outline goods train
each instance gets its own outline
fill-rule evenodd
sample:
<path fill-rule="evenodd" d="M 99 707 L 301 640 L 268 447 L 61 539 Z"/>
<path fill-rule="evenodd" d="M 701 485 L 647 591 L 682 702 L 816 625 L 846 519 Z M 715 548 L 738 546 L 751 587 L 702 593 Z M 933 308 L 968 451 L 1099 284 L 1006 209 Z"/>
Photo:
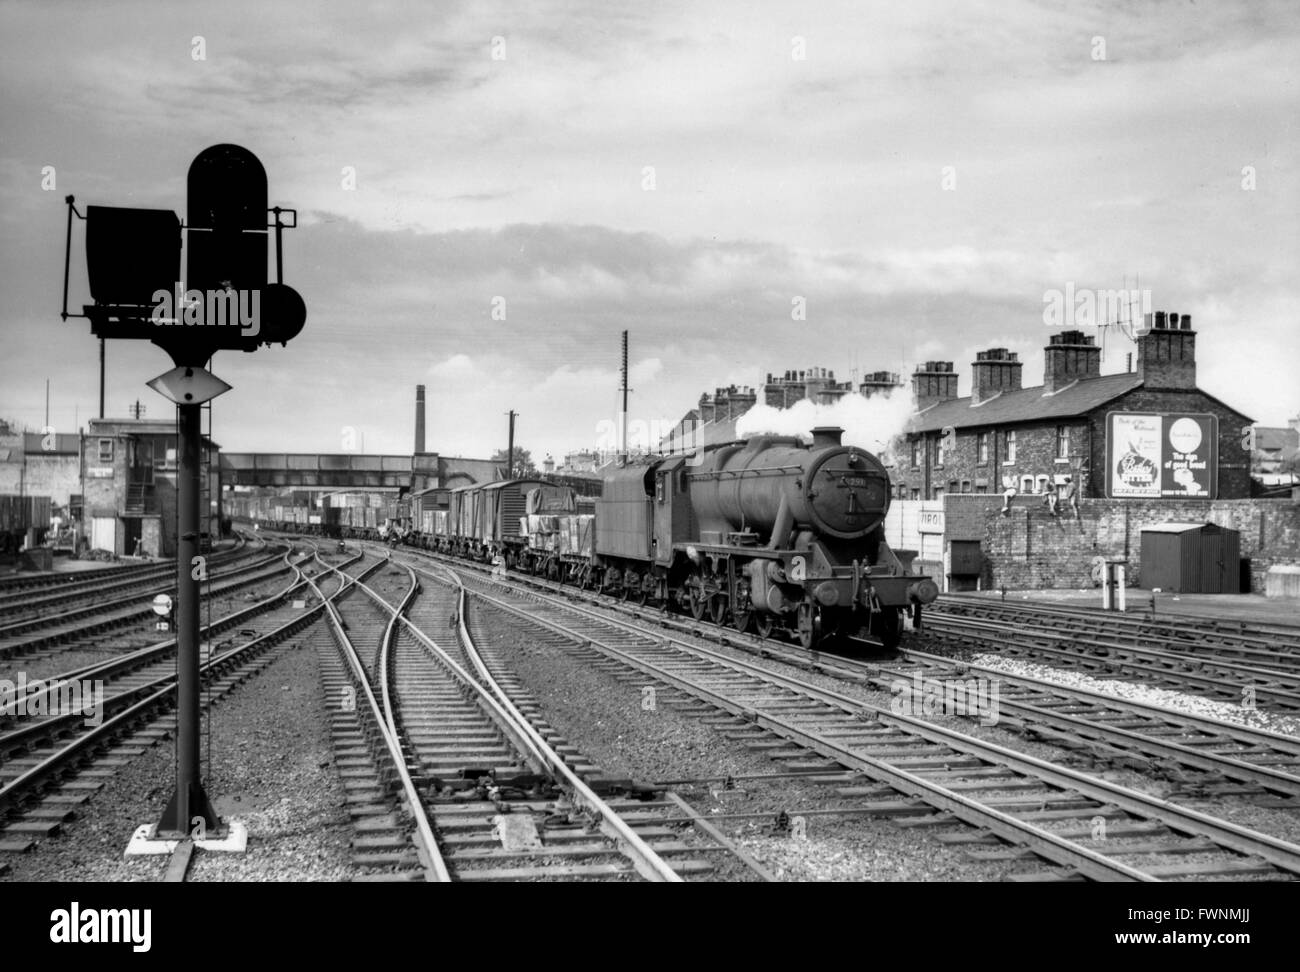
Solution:
<path fill-rule="evenodd" d="M 660 456 L 605 471 L 599 498 L 580 496 L 571 488 L 532 478 L 429 490 L 379 508 L 326 510 L 325 533 L 336 536 L 381 539 L 539 574 L 642 603 L 654 603 L 767 636 L 782 630 L 810 648 L 828 639 L 869 637 L 889 648 L 898 646 L 906 611 L 919 623 L 922 607 L 937 598 L 938 586 L 929 578 L 911 573 L 911 555 L 890 549 L 882 529 L 890 498 L 889 476 L 877 456 L 841 443 L 841 429 L 817 428 L 809 446 L 792 437 L 762 436 L 709 447 L 696 456 Z"/>

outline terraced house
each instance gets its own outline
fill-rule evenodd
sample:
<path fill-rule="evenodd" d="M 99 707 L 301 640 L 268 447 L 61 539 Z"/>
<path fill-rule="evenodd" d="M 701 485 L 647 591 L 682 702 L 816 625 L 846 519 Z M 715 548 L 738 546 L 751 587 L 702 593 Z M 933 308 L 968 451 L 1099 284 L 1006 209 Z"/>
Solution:
<path fill-rule="evenodd" d="M 906 434 L 906 445 L 892 473 L 900 499 L 937 499 L 952 493 L 1042 492 L 1049 481 L 1061 484 L 1071 477 L 1082 497 L 1234 499 L 1250 496 L 1250 454 L 1242 431 L 1253 420 L 1196 387 L 1195 332 L 1189 315 L 1160 312 L 1147 316 L 1146 332 L 1137 338 L 1136 366 L 1127 373 L 1100 375 L 1101 351 L 1093 338 L 1075 330 L 1054 334 L 1046 348 L 1043 385 L 1022 387 L 1022 362 L 1004 347 L 980 351 L 972 365 L 972 395 L 959 398 L 953 362 L 931 360 L 911 375 L 916 410 Z"/>

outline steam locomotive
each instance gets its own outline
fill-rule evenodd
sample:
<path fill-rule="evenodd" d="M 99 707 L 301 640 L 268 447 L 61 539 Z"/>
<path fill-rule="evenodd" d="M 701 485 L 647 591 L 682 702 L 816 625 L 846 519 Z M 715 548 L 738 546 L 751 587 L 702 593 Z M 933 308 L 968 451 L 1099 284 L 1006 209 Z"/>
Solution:
<path fill-rule="evenodd" d="M 876 455 L 841 443 L 841 429 L 817 428 L 810 446 L 793 437 L 760 436 L 707 448 L 699 455 L 654 457 L 607 472 L 595 503 L 539 480 L 511 480 L 426 494 L 405 543 L 549 576 L 642 603 L 653 602 L 767 637 L 783 629 L 808 648 L 830 639 L 869 637 L 892 649 L 900 642 L 905 611 L 919 623 L 921 608 L 937 598 L 938 587 L 930 578 L 911 574 L 911 557 L 891 550 L 882 530 L 890 495 L 889 475 Z"/>

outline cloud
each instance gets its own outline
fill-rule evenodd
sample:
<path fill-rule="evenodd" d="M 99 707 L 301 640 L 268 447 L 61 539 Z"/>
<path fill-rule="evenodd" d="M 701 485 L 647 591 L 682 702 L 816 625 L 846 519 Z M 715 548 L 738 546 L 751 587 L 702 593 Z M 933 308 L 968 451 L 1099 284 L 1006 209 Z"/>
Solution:
<path fill-rule="evenodd" d="M 457 353 L 429 367 L 427 373 L 432 377 L 448 380 L 456 380 L 468 378 L 474 376 L 477 370 L 472 360 L 467 354 Z"/>

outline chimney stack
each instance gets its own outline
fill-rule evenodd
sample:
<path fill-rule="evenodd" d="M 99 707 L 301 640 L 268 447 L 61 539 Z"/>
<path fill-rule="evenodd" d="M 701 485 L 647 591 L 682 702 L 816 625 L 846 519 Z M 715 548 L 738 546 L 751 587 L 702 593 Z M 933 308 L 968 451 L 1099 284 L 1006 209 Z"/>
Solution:
<path fill-rule="evenodd" d="M 417 456 L 425 453 L 425 385 L 419 384 L 416 389 L 415 424 L 415 434 L 414 451 Z"/>
<path fill-rule="evenodd" d="M 928 361 L 923 368 L 919 367 L 912 377 L 914 407 L 918 411 L 940 402 L 957 398 L 958 375 L 953 371 L 953 363 L 949 361 Z"/>
<path fill-rule="evenodd" d="M 897 373 L 885 371 L 878 371 L 864 375 L 857 392 L 867 399 L 877 394 L 887 396 L 891 394 L 895 388 L 901 387 L 901 382 Z"/>
<path fill-rule="evenodd" d="M 698 411 L 700 424 L 706 424 L 714 421 L 715 415 L 714 399 L 706 393 L 700 396 Z"/>
<path fill-rule="evenodd" d="M 1101 352 L 1092 336 L 1085 336 L 1082 331 L 1072 330 L 1052 335 L 1045 350 L 1044 393 L 1054 393 L 1076 381 L 1099 377 Z"/>
<path fill-rule="evenodd" d="M 753 388 L 749 386 L 742 386 L 738 387 L 733 385 L 729 389 L 727 417 L 731 419 L 738 419 L 756 405 L 757 397 Z"/>
<path fill-rule="evenodd" d="M 977 353 L 973 368 L 971 404 L 975 406 L 1004 391 L 1012 391 L 1021 389 L 1021 375 L 1022 365 L 1016 353 L 1010 352 L 1005 348 L 994 348 Z"/>
<path fill-rule="evenodd" d="M 1190 314 L 1157 312 L 1145 315 L 1146 331 L 1137 338 L 1137 372 L 1142 378 L 1146 388 L 1161 390 L 1188 390 L 1196 388 L 1195 337 Z"/>

